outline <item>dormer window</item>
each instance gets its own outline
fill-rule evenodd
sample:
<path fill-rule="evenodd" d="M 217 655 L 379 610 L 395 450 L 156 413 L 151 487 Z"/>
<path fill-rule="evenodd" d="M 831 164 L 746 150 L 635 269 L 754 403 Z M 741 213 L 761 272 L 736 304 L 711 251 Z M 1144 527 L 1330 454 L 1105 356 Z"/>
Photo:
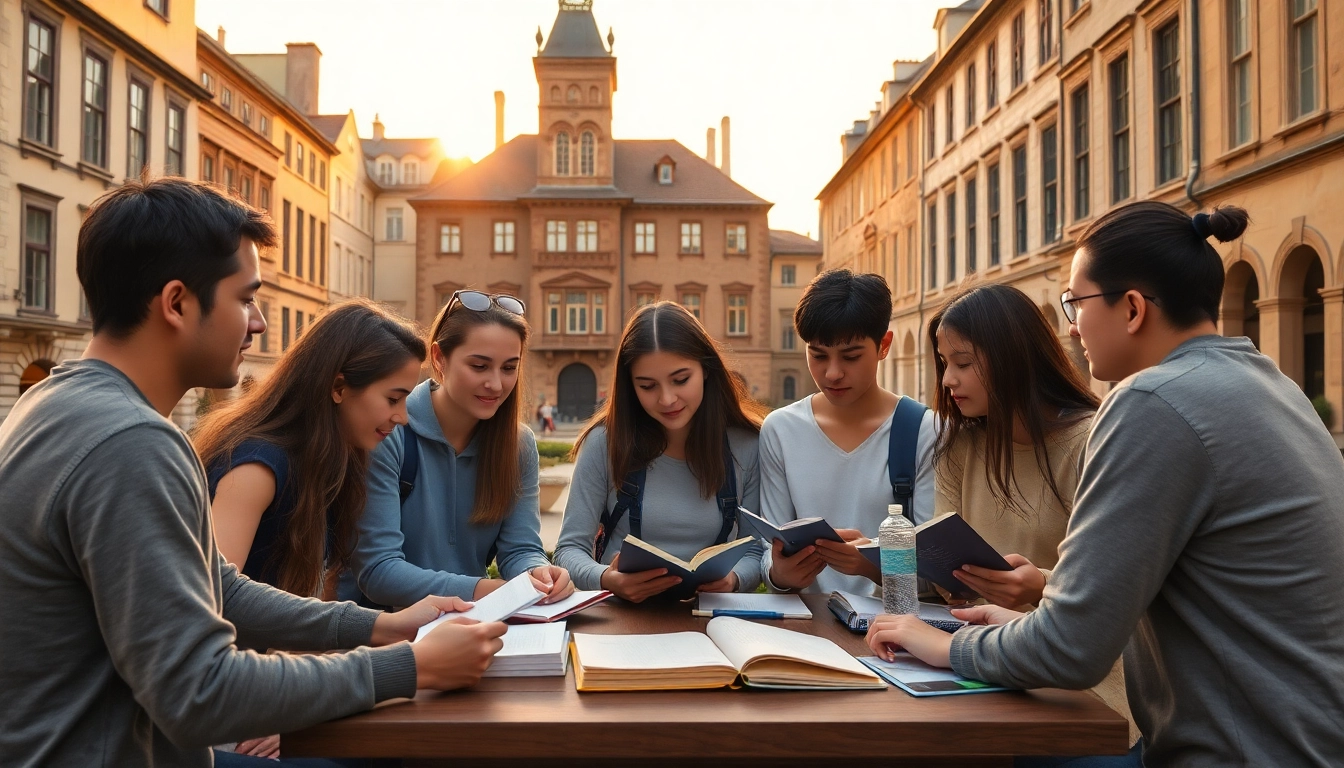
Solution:
<path fill-rule="evenodd" d="M 659 184 L 664 185 L 670 185 L 674 182 L 675 166 L 675 161 L 668 156 L 665 156 L 655 164 L 655 173 Z"/>

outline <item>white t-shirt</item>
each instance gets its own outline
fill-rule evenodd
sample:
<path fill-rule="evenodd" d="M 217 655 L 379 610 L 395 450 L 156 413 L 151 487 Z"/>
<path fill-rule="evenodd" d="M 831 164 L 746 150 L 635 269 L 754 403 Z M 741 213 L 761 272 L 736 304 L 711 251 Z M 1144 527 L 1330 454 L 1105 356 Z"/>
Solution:
<path fill-rule="evenodd" d="M 546 419 L 552 418 L 554 410 L 550 404 L 543 404 L 540 408 L 540 414 L 541 418 Z"/>
<path fill-rule="evenodd" d="M 874 540 L 893 498 L 887 463 L 891 422 L 890 416 L 854 450 L 847 453 L 832 442 L 817 424 L 810 395 L 767 416 L 760 435 L 761 497 L 762 514 L 777 526 L 804 517 L 824 517 L 836 528 L 855 528 Z M 916 454 L 916 475 L 912 507 L 916 524 L 931 520 L 935 502 L 935 479 L 933 455 L 936 439 L 935 416 L 928 410 L 919 429 Z M 803 592 L 826 594 L 837 589 L 865 595 L 880 591 L 880 587 L 864 576 L 850 576 L 826 567 Z M 767 580 L 772 559 L 769 547 L 762 558 L 763 575 Z"/>

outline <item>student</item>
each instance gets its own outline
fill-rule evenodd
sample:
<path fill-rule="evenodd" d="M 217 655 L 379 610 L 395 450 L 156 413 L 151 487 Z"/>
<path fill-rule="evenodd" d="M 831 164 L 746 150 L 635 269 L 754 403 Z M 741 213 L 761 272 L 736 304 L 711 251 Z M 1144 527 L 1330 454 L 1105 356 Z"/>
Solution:
<path fill-rule="evenodd" d="M 958 513 L 1015 567 L 1009 572 L 968 565 L 953 574 L 995 605 L 1028 610 L 1040 601 L 1070 517 L 1088 433 L 1099 402 L 1065 352 L 1042 310 L 1017 288 L 993 283 L 966 289 L 949 300 L 930 320 L 928 335 L 939 382 L 934 408 L 942 424 L 935 453 L 937 492 L 934 514 Z M 1130 745 L 1135 746 L 1140 736 L 1128 709 L 1122 672 L 1118 663 L 1093 692 L 1130 721 Z M 1091 768 L 1138 766 L 1138 748 L 1128 756 L 1082 758 L 1062 765 Z M 1053 764 L 1018 759 L 1020 766 Z"/>
<path fill-rule="evenodd" d="M 1145 766 L 1335 765 L 1344 749 L 1344 604 L 1320 597 L 1344 579 L 1344 521 L 1337 506 L 1344 495 L 1344 459 L 1303 392 L 1247 339 L 1219 337 L 1216 325 L 1224 278 L 1222 260 L 1206 240 L 1234 241 L 1247 227 L 1246 211 L 1229 206 L 1191 218 L 1166 203 L 1140 202 L 1113 210 L 1092 223 L 1079 240 L 1062 306 L 1086 352 L 1094 379 L 1118 382 L 1094 419 L 1071 523 L 1038 609 L 1024 615 L 994 605 L 966 609 L 960 616 L 984 624 L 949 635 L 901 617 L 881 617 L 869 631 L 868 642 L 880 655 L 902 646 L 925 661 L 970 677 L 1020 687 L 1084 688 L 1100 682 L 1123 649 L 1130 706 L 1144 737 Z"/>
<path fill-rule="evenodd" d="M 786 558 L 782 553 L 782 542 L 775 542 L 763 557 L 763 570 L 771 589 L 827 593 L 838 590 L 868 595 L 880 586 L 880 572 L 853 545 L 865 538 L 874 538 L 895 497 L 888 464 L 892 446 L 908 449 L 911 438 L 916 441 L 912 509 L 906 510 L 916 523 L 931 519 L 935 495 L 932 456 L 936 438 L 933 415 L 925 411 L 910 434 L 892 435 L 894 412 L 901 397 L 882 388 L 877 382 L 878 363 L 887 357 L 893 335 L 888 329 L 892 303 L 890 289 L 880 276 L 841 269 L 822 272 L 808 286 L 795 309 L 794 326 L 807 346 L 808 369 L 821 392 L 770 413 L 761 431 L 762 510 L 777 526 L 802 517 L 825 517 L 848 542 L 820 541 Z M 911 401 L 901 407 L 925 409 Z"/>
<path fill-rule="evenodd" d="M 524 425 L 517 386 L 528 332 L 523 303 L 516 297 L 469 291 L 456 291 L 435 319 L 429 338 L 432 378 L 415 387 L 407 400 L 408 421 L 373 451 L 365 510 L 358 525 L 358 541 L 352 559 L 352 577 L 342 581 L 342 596 L 365 596 L 376 605 L 408 606 L 427 595 L 454 595 L 468 600 L 482 597 L 520 573 L 529 572 L 536 586 L 548 594 L 547 602 L 562 599 L 574 590 L 566 571 L 549 563 L 540 539 L 538 453 L 532 431 Z M 502 579 L 487 578 L 487 566 L 496 561 Z"/>
<path fill-rule="evenodd" d="M 666 300 L 639 309 L 628 322 L 619 345 L 611 396 L 576 441 L 577 458 L 555 561 L 568 569 L 581 589 L 606 589 L 631 602 L 640 602 L 681 583 L 664 569 L 622 574 L 617 569 L 622 541 L 631 534 L 632 518 L 639 519 L 636 537 L 687 561 L 704 547 L 733 540 L 737 505 L 757 510 L 759 491 L 757 444 L 762 416 L 744 387 L 727 369 L 719 346 L 686 309 Z M 754 591 L 760 581 L 760 543 L 753 545 L 727 577 L 698 588 L 712 592 Z M 623 482 L 636 487 L 643 471 L 641 490 L 618 495 Z M 609 518 L 619 507 L 619 519 Z"/>
<path fill-rule="evenodd" d="M 474 684 L 500 646 L 503 624 L 444 625 L 413 646 L 407 642 L 422 623 L 464 604 L 456 598 L 429 598 L 403 614 L 382 614 L 355 606 L 297 597 L 245 578 L 219 557 L 212 531 L 205 474 L 187 436 L 166 418 L 192 387 L 232 388 L 245 351 L 266 326 L 254 299 L 261 284 L 257 249 L 275 245 L 275 231 L 264 214 L 201 184 L 181 179 L 129 181 L 95 201 L 79 228 L 77 270 L 91 312 L 93 336 L 82 360 L 64 363 L 20 398 L 0 429 L 0 589 L 7 616 L 0 634 L 0 691 L 0 765 L 211 765 L 210 744 L 299 729 L 426 688 L 445 689 Z M 244 651 L 235 644 L 258 648 L 348 652 L 313 656 Z"/>

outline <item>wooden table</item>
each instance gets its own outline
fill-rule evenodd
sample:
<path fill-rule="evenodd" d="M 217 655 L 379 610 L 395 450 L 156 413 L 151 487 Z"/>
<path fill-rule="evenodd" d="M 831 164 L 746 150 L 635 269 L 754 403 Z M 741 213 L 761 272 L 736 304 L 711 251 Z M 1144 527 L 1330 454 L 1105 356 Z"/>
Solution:
<path fill-rule="evenodd" d="M 1123 754 L 1127 749 L 1127 722 L 1089 693 L 1057 690 L 915 698 L 894 687 L 884 691 L 777 691 L 743 690 L 577 693 L 572 671 L 564 678 L 487 678 L 470 690 L 444 693 L 422 691 L 411 701 L 388 702 L 370 711 L 282 736 L 283 756 L 410 757 L 406 765 L 521 766 L 545 759 L 545 766 L 680 766 L 853 765 L 1008 766 L 1012 755 Z M 691 617 L 689 604 L 655 603 L 633 606 L 615 599 L 570 618 L 570 631 L 588 633 L 654 633 L 702 629 L 708 619 Z M 814 620 L 777 622 L 783 627 L 831 638 L 854 655 L 870 655 L 861 635 L 850 634 L 825 608 L 825 595 L 804 596 Z"/>

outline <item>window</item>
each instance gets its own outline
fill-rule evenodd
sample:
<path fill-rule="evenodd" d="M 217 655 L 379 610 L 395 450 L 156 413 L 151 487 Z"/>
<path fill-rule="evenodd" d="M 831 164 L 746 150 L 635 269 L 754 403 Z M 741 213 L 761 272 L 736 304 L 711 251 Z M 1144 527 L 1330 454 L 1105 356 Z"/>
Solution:
<path fill-rule="evenodd" d="M 403 210 L 399 207 L 389 207 L 386 212 L 385 239 L 389 241 L 400 241 L 404 239 L 403 220 Z"/>
<path fill-rule="evenodd" d="M 419 183 L 418 177 L 419 165 L 417 161 L 406 161 L 402 163 L 402 184 L 413 185 Z"/>
<path fill-rule="evenodd" d="M 379 164 L 379 183 L 383 186 L 391 186 L 395 184 L 395 175 L 394 164 L 389 161 L 381 161 Z M 300 153 L 300 168 L 302 167 L 301 152 Z"/>
<path fill-rule="evenodd" d="M 744 254 L 748 252 L 747 241 L 747 226 L 744 224 L 730 224 L 726 226 L 725 247 L 726 252 L 737 254 Z"/>
<path fill-rule="evenodd" d="M 1087 217 L 1090 212 L 1090 125 L 1089 114 L 1090 102 L 1088 85 L 1083 85 L 1072 93 L 1073 140 L 1074 200 L 1074 220 L 1080 220 Z"/>
<path fill-rule="evenodd" d="M 240 197 L 246 202 L 251 204 L 253 195 L 253 179 L 250 175 L 241 177 Z"/>
<path fill-rule="evenodd" d="M 269 184 L 264 177 L 259 184 L 259 206 L 264 210 L 271 211 L 271 193 Z"/>
<path fill-rule="evenodd" d="M 549 252 L 563 252 L 568 250 L 567 221 L 548 220 L 546 226 L 546 250 Z"/>
<path fill-rule="evenodd" d="M 215 80 L 212 74 L 206 71 L 202 71 L 200 79 L 202 87 L 213 94 L 215 91 Z"/>
<path fill-rule="evenodd" d="M 659 164 L 659 183 L 663 185 L 669 185 L 673 183 L 673 166 L 668 163 Z"/>
<path fill-rule="evenodd" d="M 138 177 L 148 161 L 149 97 L 149 87 L 132 79 L 129 90 L 128 125 L 128 177 Z"/>
<path fill-rule="evenodd" d="M 297 174 L 302 177 L 304 171 L 305 153 L 303 144 L 295 141 L 295 154 L 296 164 L 295 169 Z M 390 177 L 387 182 L 391 183 Z"/>
<path fill-rule="evenodd" d="M 557 292 L 549 292 L 547 296 L 547 333 L 560 333 L 561 302 L 561 294 Z"/>
<path fill-rule="evenodd" d="M 634 226 L 634 254 L 656 254 L 656 222 L 636 222 Z"/>
<path fill-rule="evenodd" d="M 794 351 L 797 347 L 797 334 L 787 313 L 781 313 L 781 335 L 780 346 L 783 351 Z"/>
<path fill-rule="evenodd" d="M 48 312 L 53 312 L 53 277 L 52 248 L 54 211 L 46 208 L 29 205 L 25 206 L 24 229 L 24 252 L 22 286 L 24 308 Z"/>
<path fill-rule="evenodd" d="M 1025 145 L 1013 149 L 1012 153 L 1013 175 L 1014 225 L 1014 255 L 1019 256 L 1027 253 L 1027 151 Z"/>
<path fill-rule="evenodd" d="M 605 333 L 605 294 L 596 291 L 592 296 L 593 308 L 593 333 L 597 334 L 601 334 Z"/>
<path fill-rule="evenodd" d="M 957 206 L 957 196 L 955 191 L 948 191 L 946 198 L 946 236 L 947 240 L 946 267 L 945 279 L 947 283 L 954 283 L 957 277 L 957 218 L 956 214 Z"/>
<path fill-rule="evenodd" d="M 236 189 L 235 183 L 236 177 L 236 169 L 233 165 L 226 163 L 224 166 L 224 176 L 223 180 L 225 188 L 232 192 Z"/>
<path fill-rule="evenodd" d="M 977 236 L 978 214 L 977 179 L 973 177 L 966 181 L 965 195 L 966 199 L 966 270 L 968 274 L 975 272 L 977 268 Z"/>
<path fill-rule="evenodd" d="M 299 277 L 304 277 L 304 229 L 305 215 L 302 209 L 296 207 L 295 228 L 296 233 L 295 242 L 295 255 L 296 267 L 295 274 Z"/>
<path fill-rule="evenodd" d="M 1039 64 L 1043 66 L 1054 55 L 1054 34 L 1053 11 L 1054 0 L 1039 0 L 1038 7 L 1038 18 Z"/>
<path fill-rule="evenodd" d="M 107 167 L 107 65 L 105 59 L 86 51 L 84 58 L 83 97 L 83 115 L 81 160 L 86 163 L 100 167 Z"/>
<path fill-rule="evenodd" d="M 555 139 L 555 175 L 560 176 L 568 176 L 570 173 L 570 138 L 568 132 L 560 132 Z"/>
<path fill-rule="evenodd" d="M 954 141 L 955 135 L 954 122 L 954 87 L 950 84 L 946 90 L 945 99 L 945 144 L 950 144 Z"/>
<path fill-rule="evenodd" d="M 639 291 L 635 293 L 634 302 L 635 309 L 652 304 L 656 301 L 656 296 L 654 292 L 650 291 Z"/>
<path fill-rule="evenodd" d="M 1157 114 L 1158 156 L 1157 181 L 1159 185 L 1177 179 L 1181 173 L 1182 147 L 1182 125 L 1180 81 L 1180 46 L 1179 21 L 1172 21 L 1156 32 L 1155 59 L 1156 80 L 1155 87 Z"/>
<path fill-rule="evenodd" d="M 974 125 L 976 121 L 976 64 L 973 62 L 967 65 L 965 84 L 965 125 L 968 129 Z"/>
<path fill-rule="evenodd" d="M 327 282 L 327 223 L 322 221 L 319 225 L 319 236 L 317 241 L 319 245 L 319 284 L 325 286 Z M 310 315 L 310 323 L 312 319 Z"/>
<path fill-rule="evenodd" d="M 214 157 L 208 154 L 203 154 L 201 160 L 201 176 L 204 181 L 211 182 L 215 181 Z"/>
<path fill-rule="evenodd" d="M 997 266 L 1001 260 L 1000 218 L 1000 193 L 1001 187 L 1000 166 L 996 163 L 987 168 L 987 208 L 989 230 L 988 235 L 988 266 Z"/>
<path fill-rule="evenodd" d="M 441 224 L 440 229 L 439 254 L 461 254 L 461 226 L 458 224 Z"/>
<path fill-rule="evenodd" d="M 227 87 L 223 87 L 220 99 L 222 107 L 228 112 L 232 113 L 232 107 L 233 95 L 231 89 Z"/>
<path fill-rule="evenodd" d="M 596 252 L 598 240 L 597 237 L 597 222 L 594 220 L 584 220 L 576 222 L 575 250 L 578 252 Z"/>
<path fill-rule="evenodd" d="M 932 106 L 925 111 L 926 125 L 926 160 L 932 160 L 936 155 L 936 113 Z"/>
<path fill-rule="evenodd" d="M 937 206 L 936 201 L 930 201 L 928 205 L 927 231 L 928 241 L 928 274 L 926 280 L 927 286 L 932 289 L 937 287 Z"/>
<path fill-rule="evenodd" d="M 576 292 L 572 291 L 566 293 L 566 306 L 567 320 L 566 333 L 573 334 L 588 334 L 587 320 L 588 316 L 588 294 L 584 292 Z"/>
<path fill-rule="evenodd" d="M 290 133 L 286 132 L 284 137 L 285 157 L 285 161 L 286 167 L 292 167 L 292 159 L 293 139 Z"/>
<path fill-rule="evenodd" d="M 308 155 L 309 159 L 308 166 L 308 179 L 310 183 L 317 184 L 317 176 L 316 172 L 317 168 L 317 154 L 315 150 L 310 150 Z"/>
<path fill-rule="evenodd" d="M 246 125 L 250 127 L 252 123 L 253 110 L 252 105 L 245 101 L 241 105 L 241 121 Z"/>
<path fill-rule="evenodd" d="M 168 0 L 145 0 L 145 6 L 166 19 L 168 16 Z"/>
<path fill-rule="evenodd" d="M 580 144 L 580 175 L 585 176 L 595 176 L 595 141 L 592 133 L 586 131 L 581 135 Z"/>
<path fill-rule="evenodd" d="M 308 244 L 309 264 L 308 277 L 310 281 L 318 280 L 318 273 L 316 261 L 317 249 L 317 224 L 315 215 L 309 213 L 309 240 Z M 323 242 L 323 254 L 325 257 L 325 242 Z M 325 264 L 323 269 L 325 272 Z"/>
<path fill-rule="evenodd" d="M 784 400 L 792 401 L 796 400 L 796 380 L 794 376 L 785 376 L 783 380 L 782 389 L 782 395 Z"/>
<path fill-rule="evenodd" d="M 796 285 L 796 265 L 781 265 L 781 284 L 785 286 L 792 286 Z"/>
<path fill-rule="evenodd" d="M 319 185 L 322 190 L 326 190 L 328 185 L 327 178 L 327 168 L 326 161 L 324 160 L 319 163 L 319 171 L 318 175 L 319 181 Z"/>
<path fill-rule="evenodd" d="M 680 303 L 698 320 L 702 319 L 701 311 L 702 303 L 702 295 L 697 292 L 685 292 L 681 294 L 681 299 Z"/>
<path fill-rule="evenodd" d="M 1249 9 L 1250 0 L 1229 0 L 1228 9 L 1230 68 L 1229 74 L 1231 99 L 1230 130 L 1230 146 L 1237 147 L 1251 140 L 1251 92 L 1252 84 Z"/>
<path fill-rule="evenodd" d="M 291 271 L 291 202 L 285 199 L 282 203 L 282 271 L 287 273 Z"/>
<path fill-rule="evenodd" d="M 270 129 L 270 120 L 268 116 L 264 114 L 262 114 L 259 119 L 258 128 L 258 132 L 264 136 L 269 137 Z"/>
<path fill-rule="evenodd" d="M 165 174 L 180 176 L 184 173 L 183 161 L 185 112 L 181 106 L 170 103 L 167 107 Z M 243 198 L 251 204 L 251 178 L 246 181 L 248 188 Z"/>
<path fill-rule="evenodd" d="M 1290 6 L 1289 69 L 1292 78 L 1289 84 L 1291 112 L 1291 118 L 1296 119 L 1314 112 L 1318 109 L 1318 45 L 1317 34 L 1319 14 L 1317 0 L 1291 0 Z"/>
<path fill-rule="evenodd" d="M 282 321 L 281 348 L 282 352 L 287 351 L 290 345 L 291 327 L 291 316 L 289 307 L 282 307 L 281 317 Z"/>
<path fill-rule="evenodd" d="M 684 254 L 697 254 L 702 253 L 701 232 L 701 222 L 682 222 L 680 226 L 680 252 Z"/>
<path fill-rule="evenodd" d="M 748 296 L 744 293 L 732 293 L 727 296 L 727 336 L 744 336 L 748 334 Z"/>
<path fill-rule="evenodd" d="M 1011 51 L 1012 61 L 1011 79 L 1013 91 L 1023 84 L 1025 78 L 1024 69 L 1024 52 L 1025 20 L 1024 12 L 1020 12 L 1012 21 L 1012 47 Z"/>
<path fill-rule="evenodd" d="M 264 331 L 260 336 L 261 353 L 270 353 L 270 334 Z M 264 301 L 260 303 L 260 309 L 262 317 L 266 321 L 268 326 L 270 325 L 269 306 L 268 302 Z"/>
<path fill-rule="evenodd" d="M 24 138 L 49 146 L 54 146 L 53 120 L 54 116 L 55 48 L 55 28 L 36 18 L 30 17 L 27 23 L 27 49 L 25 87 L 25 111 Z"/>
<path fill-rule="evenodd" d="M 1058 224 L 1059 220 L 1058 203 L 1058 130 L 1056 126 L 1051 126 L 1042 131 L 1042 214 L 1043 218 L 1042 243 L 1052 243 L 1058 239 Z"/>
<path fill-rule="evenodd" d="M 998 60 L 997 51 L 997 41 L 990 41 L 986 48 L 986 71 L 985 76 L 987 109 L 993 109 L 998 103 L 997 82 L 998 84 L 997 67 Z"/>
<path fill-rule="evenodd" d="M 304 316 L 302 311 L 296 309 L 294 315 L 294 339 L 297 341 L 302 334 L 304 329 Z"/>
<path fill-rule="evenodd" d="M 1110 116 L 1111 138 L 1110 142 L 1112 178 L 1111 183 L 1111 193 L 1112 203 L 1116 203 L 1130 197 L 1130 148 L 1129 69 L 1128 54 L 1118 58 L 1108 66 L 1111 112 Z"/>
<path fill-rule="evenodd" d="M 515 221 L 498 221 L 493 224 L 494 235 L 493 252 L 498 253 L 515 253 L 516 249 L 515 236 Z"/>

